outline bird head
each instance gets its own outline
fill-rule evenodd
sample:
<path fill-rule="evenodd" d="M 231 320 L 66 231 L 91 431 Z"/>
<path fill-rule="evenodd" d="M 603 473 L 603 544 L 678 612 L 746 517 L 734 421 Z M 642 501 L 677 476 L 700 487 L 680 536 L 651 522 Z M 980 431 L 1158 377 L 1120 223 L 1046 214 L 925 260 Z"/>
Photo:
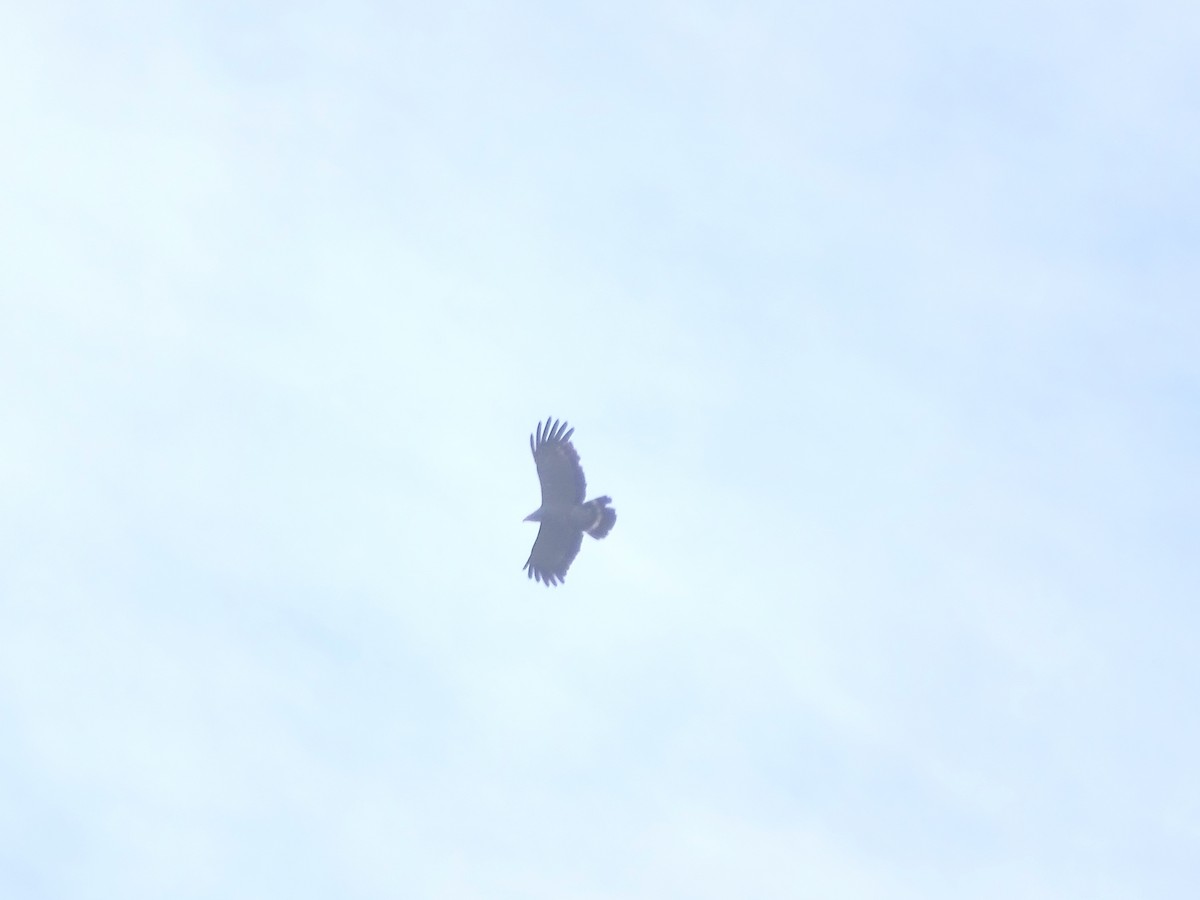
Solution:
<path fill-rule="evenodd" d="M 529 522 L 541 522 L 542 510 L 540 507 L 528 516 L 522 521 Z"/>

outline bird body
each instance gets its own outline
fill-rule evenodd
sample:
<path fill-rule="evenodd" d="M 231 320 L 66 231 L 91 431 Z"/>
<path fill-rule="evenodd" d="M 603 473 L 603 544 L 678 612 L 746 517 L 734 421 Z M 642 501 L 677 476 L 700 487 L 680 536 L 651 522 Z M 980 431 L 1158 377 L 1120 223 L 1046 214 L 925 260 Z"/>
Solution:
<path fill-rule="evenodd" d="M 585 502 L 586 483 L 576 450 L 570 440 L 575 429 L 568 429 L 567 423 L 549 419 L 538 424 L 536 434 L 530 436 L 530 445 L 541 485 L 542 503 L 526 520 L 540 523 L 539 532 L 525 566 L 529 577 L 549 585 L 561 583 L 581 546 L 584 532 L 596 539 L 605 538 L 617 520 L 615 510 L 611 508 L 611 498 L 604 496 Z"/>

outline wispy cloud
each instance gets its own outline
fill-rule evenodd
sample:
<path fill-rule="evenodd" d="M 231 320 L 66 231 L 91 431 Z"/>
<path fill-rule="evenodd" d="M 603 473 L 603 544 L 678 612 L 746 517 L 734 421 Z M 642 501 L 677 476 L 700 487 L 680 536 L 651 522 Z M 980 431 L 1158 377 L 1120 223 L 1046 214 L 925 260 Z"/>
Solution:
<path fill-rule="evenodd" d="M 1195 142 L 1189 77 L 1198 39 L 1193 15 L 1168 3 L 1141 9 L 788 8 L 683 4 L 570 10 L 472 5 L 408 11 L 364 3 L 338 10 L 139 6 L 7 11 L 0 46 L 17 74 L 0 88 L 13 139 L 0 150 L 6 266 L 0 267 L 0 404 L 6 411 L 0 466 L 1 885 L 10 896 L 169 896 L 692 897 L 1185 896 L 1195 882 L 1200 734 L 1186 703 L 1196 673 L 1196 384 Z M 604 543 L 587 542 L 565 586 L 550 592 L 523 578 L 537 485 L 525 438 L 546 414 L 571 419 L 591 488 L 615 497 L 619 525 Z"/>

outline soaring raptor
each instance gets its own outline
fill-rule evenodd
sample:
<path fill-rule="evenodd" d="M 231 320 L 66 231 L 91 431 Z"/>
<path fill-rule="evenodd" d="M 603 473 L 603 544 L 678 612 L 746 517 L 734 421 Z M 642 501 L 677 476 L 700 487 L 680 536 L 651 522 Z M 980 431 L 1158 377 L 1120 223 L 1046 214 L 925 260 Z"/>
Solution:
<path fill-rule="evenodd" d="M 570 441 L 574 429 L 568 429 L 567 423 L 549 419 L 538 424 L 535 435 L 530 436 L 530 444 L 541 486 L 541 506 L 524 520 L 540 523 L 539 531 L 525 566 L 529 576 L 549 586 L 561 583 L 581 546 L 583 533 L 599 540 L 607 535 L 616 521 L 616 512 L 609 506 L 611 498 L 604 496 L 585 502 L 586 483 L 577 452 Z"/>

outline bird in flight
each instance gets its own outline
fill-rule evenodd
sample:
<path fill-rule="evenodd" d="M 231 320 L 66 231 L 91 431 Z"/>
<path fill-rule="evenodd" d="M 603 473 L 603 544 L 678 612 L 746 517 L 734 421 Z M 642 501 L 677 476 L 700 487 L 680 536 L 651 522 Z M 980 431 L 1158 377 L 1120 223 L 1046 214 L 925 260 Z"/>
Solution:
<path fill-rule="evenodd" d="M 539 423 L 535 435 L 530 436 L 530 445 L 541 486 L 541 506 L 523 520 L 541 523 L 539 531 L 524 569 L 528 569 L 528 576 L 549 586 L 561 583 L 578 552 L 585 532 L 595 539 L 604 538 L 616 522 L 616 511 L 610 507 L 611 497 L 604 496 L 585 502 L 586 483 L 577 452 L 570 441 L 574 429 L 568 429 L 566 422 L 552 421 L 548 418 L 545 423 Z"/>

